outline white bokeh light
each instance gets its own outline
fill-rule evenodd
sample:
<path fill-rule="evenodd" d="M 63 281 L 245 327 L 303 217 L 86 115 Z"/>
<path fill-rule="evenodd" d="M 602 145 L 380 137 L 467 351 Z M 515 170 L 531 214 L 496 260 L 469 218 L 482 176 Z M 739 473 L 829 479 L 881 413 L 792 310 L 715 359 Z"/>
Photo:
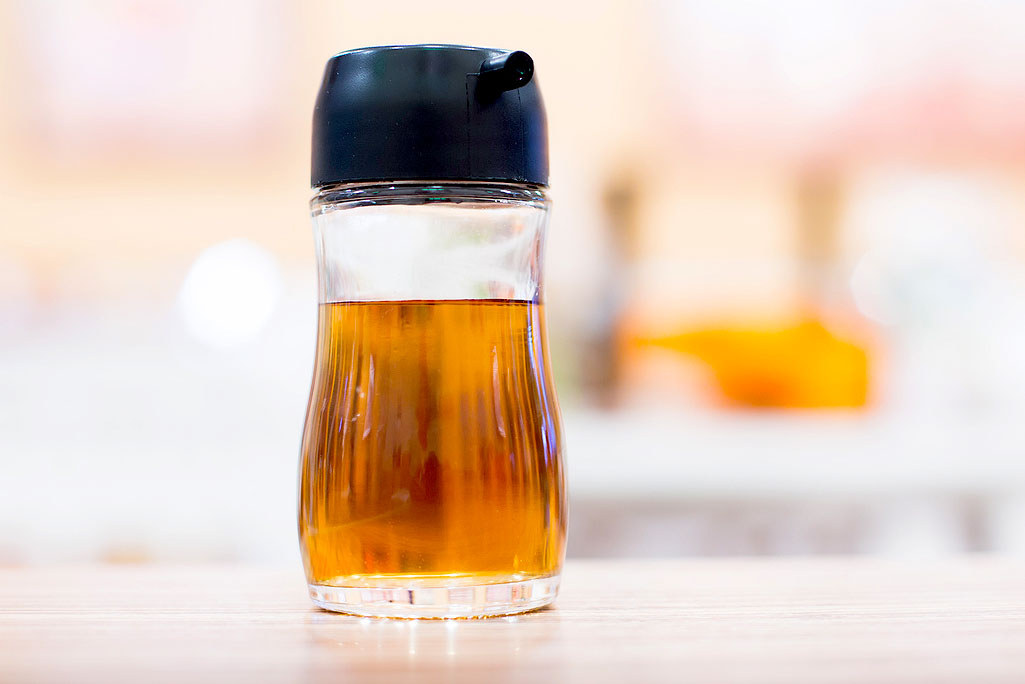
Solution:
<path fill-rule="evenodd" d="M 179 293 L 178 304 L 186 326 L 190 333 L 202 342 L 217 348 L 230 348 L 251 340 L 267 325 L 282 293 L 282 277 L 276 257 L 267 249 L 247 239 L 235 239 L 214 245 L 202 251 L 190 268 Z"/>

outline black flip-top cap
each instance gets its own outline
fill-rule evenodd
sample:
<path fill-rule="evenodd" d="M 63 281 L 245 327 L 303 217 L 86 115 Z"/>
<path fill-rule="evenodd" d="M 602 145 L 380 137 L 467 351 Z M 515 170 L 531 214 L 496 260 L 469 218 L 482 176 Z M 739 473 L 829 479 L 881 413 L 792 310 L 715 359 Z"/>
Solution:
<path fill-rule="evenodd" d="M 313 116 L 312 186 L 343 182 L 409 180 L 496 181 L 548 185 L 547 125 L 542 98 L 533 73 L 533 62 L 525 52 L 452 45 L 414 45 L 364 48 L 340 53 L 328 61 Z"/>

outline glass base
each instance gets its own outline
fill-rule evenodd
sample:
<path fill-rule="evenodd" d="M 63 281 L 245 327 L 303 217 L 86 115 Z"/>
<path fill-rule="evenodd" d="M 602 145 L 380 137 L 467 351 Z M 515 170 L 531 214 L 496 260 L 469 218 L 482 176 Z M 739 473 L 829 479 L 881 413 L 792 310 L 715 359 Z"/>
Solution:
<path fill-rule="evenodd" d="M 435 576 L 434 580 L 410 578 L 400 586 L 356 586 L 308 584 L 312 603 L 326 610 L 370 617 L 450 619 L 455 618 L 476 618 L 517 614 L 541 608 L 553 602 L 558 592 L 560 577 L 556 575 L 540 578 L 500 583 L 472 584 L 446 582 Z"/>

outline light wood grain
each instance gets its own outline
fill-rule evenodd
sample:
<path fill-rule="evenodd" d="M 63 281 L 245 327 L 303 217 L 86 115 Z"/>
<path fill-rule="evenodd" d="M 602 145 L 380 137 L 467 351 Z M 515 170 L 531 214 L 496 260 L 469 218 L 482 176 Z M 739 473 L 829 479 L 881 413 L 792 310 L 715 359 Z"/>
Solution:
<path fill-rule="evenodd" d="M 1025 562 L 982 557 L 909 564 L 858 559 L 607 562 L 573 562 L 567 567 L 558 608 L 524 616 L 480 621 L 393 621 L 354 618 L 318 611 L 309 604 L 300 572 L 235 567 L 104 567 L 0 570 L 0 682 L 324 681 L 597 682 L 604 681 L 787 682 L 1025 682 Z"/>

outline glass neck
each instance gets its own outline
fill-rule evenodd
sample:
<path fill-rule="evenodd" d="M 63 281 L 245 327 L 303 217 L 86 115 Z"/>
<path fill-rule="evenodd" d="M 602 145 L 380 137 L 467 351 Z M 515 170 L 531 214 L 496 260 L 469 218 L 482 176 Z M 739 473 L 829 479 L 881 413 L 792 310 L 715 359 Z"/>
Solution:
<path fill-rule="evenodd" d="M 543 251 L 549 204 L 545 191 L 539 187 L 504 183 L 418 182 L 337 184 L 319 189 L 311 202 L 318 263 L 321 302 L 360 301 L 491 299 L 541 301 Z"/>
<path fill-rule="evenodd" d="M 337 183 L 316 188 L 310 205 L 315 216 L 318 211 L 344 207 L 392 204 L 417 204 L 437 202 L 457 203 L 461 202 L 530 203 L 546 204 L 548 200 L 546 188 L 534 185 L 502 182 L 456 181 L 373 181 L 353 183 Z"/>

